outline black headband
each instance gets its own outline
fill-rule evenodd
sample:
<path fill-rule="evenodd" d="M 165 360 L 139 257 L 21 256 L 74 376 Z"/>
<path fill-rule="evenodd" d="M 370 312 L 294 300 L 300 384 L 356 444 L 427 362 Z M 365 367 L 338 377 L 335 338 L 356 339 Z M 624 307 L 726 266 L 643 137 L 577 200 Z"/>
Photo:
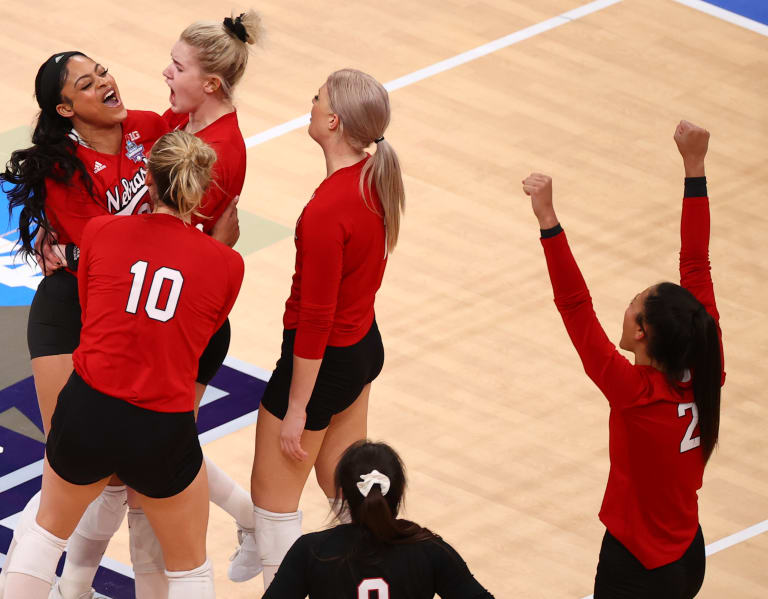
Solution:
<path fill-rule="evenodd" d="M 242 18 L 245 14 L 244 12 L 233 20 L 231 17 L 226 17 L 223 22 L 224 26 L 242 42 L 246 43 L 248 35 L 245 27 L 242 22 Z"/>
<path fill-rule="evenodd" d="M 80 55 L 85 56 L 82 52 L 76 51 L 69 51 L 52 55 L 40 68 L 36 77 L 35 84 L 35 96 L 42 111 L 49 112 L 55 110 L 56 105 L 60 103 L 61 81 L 61 75 L 69 59 L 73 56 Z"/>

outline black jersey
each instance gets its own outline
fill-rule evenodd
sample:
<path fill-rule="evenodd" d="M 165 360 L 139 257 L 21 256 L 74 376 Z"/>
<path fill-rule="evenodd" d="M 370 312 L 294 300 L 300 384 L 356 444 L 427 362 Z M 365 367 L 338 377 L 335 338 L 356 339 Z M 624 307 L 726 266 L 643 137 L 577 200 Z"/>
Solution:
<path fill-rule="evenodd" d="M 328 530 L 304 535 L 297 540 L 285 556 L 273 581 L 262 599 L 334 599 L 432 599 L 436 594 L 445 599 L 493 599 L 492 595 L 477 582 L 464 561 L 454 549 L 439 537 L 409 544 L 377 544 L 372 556 L 369 551 L 350 553 L 351 548 L 371 548 L 368 543 L 361 545 L 365 532 L 359 525 L 345 524 Z"/>

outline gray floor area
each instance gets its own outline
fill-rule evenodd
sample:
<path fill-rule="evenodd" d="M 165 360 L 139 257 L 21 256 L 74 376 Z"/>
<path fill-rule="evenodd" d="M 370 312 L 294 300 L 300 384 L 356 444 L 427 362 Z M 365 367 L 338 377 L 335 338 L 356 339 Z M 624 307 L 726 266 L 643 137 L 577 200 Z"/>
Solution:
<path fill-rule="evenodd" d="M 0 348 L 0 389 L 7 387 L 31 375 L 32 373 L 26 339 L 26 331 L 29 306 L 21 307 L 0 307 L 0 329 L 4 333 L 0 337 L 2 341 Z"/>

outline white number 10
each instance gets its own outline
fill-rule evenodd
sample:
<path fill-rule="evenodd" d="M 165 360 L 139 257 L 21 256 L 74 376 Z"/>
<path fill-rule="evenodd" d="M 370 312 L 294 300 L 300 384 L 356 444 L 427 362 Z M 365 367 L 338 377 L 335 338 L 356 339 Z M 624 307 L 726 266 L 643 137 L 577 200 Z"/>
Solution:
<path fill-rule="evenodd" d="M 389 587 L 387 582 L 381 578 L 364 579 L 358 587 L 358 599 L 389 599 Z M 371 598 L 372 593 L 376 594 Z"/>
<path fill-rule="evenodd" d="M 154 274 L 145 306 L 145 310 L 149 318 L 163 322 L 167 322 L 174 316 L 183 284 L 183 277 L 180 271 L 166 267 L 161 267 Z M 134 276 L 126 308 L 129 313 L 136 314 L 148 265 L 147 261 L 138 261 L 132 265 L 130 271 Z M 165 280 L 171 281 L 171 287 L 165 308 L 161 309 L 157 306 L 161 289 Z"/>
<path fill-rule="evenodd" d="M 680 444 L 680 452 L 683 453 L 700 446 L 700 436 L 693 437 L 693 432 L 698 422 L 698 412 L 696 404 L 692 402 L 687 403 L 678 404 L 678 417 L 683 417 L 686 411 L 690 409 L 692 414 L 692 420 L 686 431 L 685 435 Z"/>

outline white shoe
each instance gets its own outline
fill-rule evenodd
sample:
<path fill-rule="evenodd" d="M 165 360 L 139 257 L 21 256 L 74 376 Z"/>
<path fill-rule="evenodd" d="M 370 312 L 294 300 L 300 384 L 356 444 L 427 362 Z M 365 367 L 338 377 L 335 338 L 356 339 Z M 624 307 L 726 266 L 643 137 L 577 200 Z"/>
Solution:
<path fill-rule="evenodd" d="M 234 582 L 244 582 L 253 578 L 260 574 L 263 570 L 260 553 L 255 538 L 254 532 L 238 527 L 238 539 L 240 544 L 233 555 L 229 558 L 231 562 L 228 569 L 228 578 Z"/>

